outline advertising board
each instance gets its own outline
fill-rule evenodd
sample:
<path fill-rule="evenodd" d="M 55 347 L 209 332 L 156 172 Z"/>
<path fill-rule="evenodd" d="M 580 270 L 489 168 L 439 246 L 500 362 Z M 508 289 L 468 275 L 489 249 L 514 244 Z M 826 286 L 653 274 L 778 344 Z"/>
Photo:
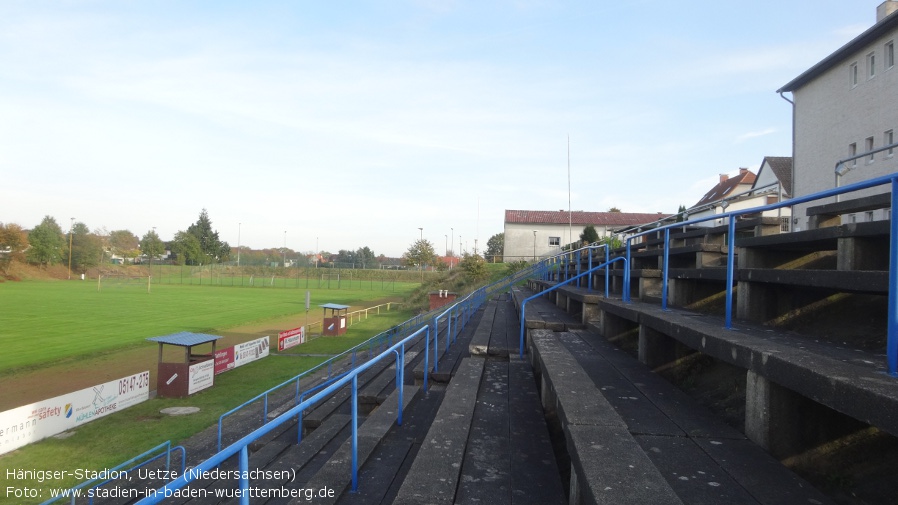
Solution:
<path fill-rule="evenodd" d="M 269 356 L 269 338 L 267 336 L 223 349 L 216 350 L 214 362 L 214 373 L 216 375 L 265 357 Z"/>
<path fill-rule="evenodd" d="M 208 360 L 189 366 L 188 396 L 194 393 L 212 386 L 214 382 L 214 374 L 215 364 L 214 360 Z"/>
<path fill-rule="evenodd" d="M 278 350 L 281 351 L 305 343 L 305 331 L 304 327 L 297 328 L 278 333 Z"/>
<path fill-rule="evenodd" d="M 95 386 L 16 408 L 0 413 L 0 454 L 6 453 L 28 444 L 63 432 L 149 399 L 150 376 L 149 370 Z"/>

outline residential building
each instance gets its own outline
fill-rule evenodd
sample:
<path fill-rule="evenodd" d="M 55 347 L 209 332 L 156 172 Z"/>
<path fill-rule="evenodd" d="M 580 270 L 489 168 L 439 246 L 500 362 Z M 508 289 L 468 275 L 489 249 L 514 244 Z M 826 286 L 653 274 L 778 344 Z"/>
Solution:
<path fill-rule="evenodd" d="M 757 175 L 746 168 L 741 168 L 738 175 L 730 177 L 722 173 L 718 184 L 704 195 L 701 200 L 685 212 L 689 219 L 702 218 L 733 211 L 752 208 L 775 203 L 789 198 L 791 191 L 792 160 L 788 157 L 776 157 L 768 156 L 763 159 Z M 762 217 L 776 217 L 782 220 L 782 230 L 788 231 L 790 211 L 789 207 L 763 212 Z M 709 227 L 725 224 L 723 218 L 699 222 L 699 226 Z"/>
<path fill-rule="evenodd" d="M 587 225 L 592 225 L 600 237 L 610 236 L 614 229 L 654 222 L 669 216 L 661 213 L 644 213 L 563 211 L 506 210 L 504 225 L 504 261 L 532 260 L 544 256 L 561 252 L 563 246 L 579 240 L 579 236 Z"/>
<path fill-rule="evenodd" d="M 813 66 L 778 90 L 780 94 L 791 92 L 793 112 L 793 195 L 797 197 L 895 172 L 898 166 L 893 148 L 870 155 L 864 155 L 869 151 L 885 147 L 895 142 L 894 132 L 898 127 L 898 101 L 894 92 L 898 87 L 898 70 L 895 66 L 895 43 L 898 39 L 898 1 L 885 1 L 878 7 L 876 24 Z M 793 230 L 808 229 L 807 208 L 820 202 L 793 206 Z M 878 209 L 874 212 L 864 212 L 863 220 L 875 220 L 887 218 L 888 209 Z M 857 193 L 853 197 L 874 195 L 890 191 L 887 185 Z M 835 173 L 840 160 L 864 154 L 839 166 L 842 176 Z"/>

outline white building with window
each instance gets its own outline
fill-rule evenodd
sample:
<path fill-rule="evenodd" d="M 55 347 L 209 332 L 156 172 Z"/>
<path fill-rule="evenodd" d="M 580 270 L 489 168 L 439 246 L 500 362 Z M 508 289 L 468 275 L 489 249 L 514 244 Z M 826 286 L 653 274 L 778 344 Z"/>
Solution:
<path fill-rule="evenodd" d="M 612 235 L 613 229 L 650 223 L 669 216 L 665 214 L 610 212 L 556 211 L 506 210 L 504 225 L 504 261 L 509 262 L 523 260 L 531 261 L 544 256 L 560 253 L 563 246 L 579 240 L 579 236 L 587 225 L 592 225 L 600 238 Z"/>
<path fill-rule="evenodd" d="M 898 69 L 895 64 L 895 43 L 898 39 L 898 1 L 886 1 L 877 8 L 876 24 L 782 87 L 778 93 L 792 93 L 793 121 L 793 165 L 792 184 L 793 196 L 797 197 L 895 172 L 898 166 L 893 150 L 888 150 L 845 163 L 846 172 L 837 179 L 835 166 L 841 160 L 895 143 L 894 131 L 898 128 Z M 808 229 L 808 219 L 805 212 L 808 206 L 817 204 L 796 205 L 792 212 L 794 229 Z M 864 219 L 883 219 L 889 209 L 880 209 L 873 213 L 865 213 Z M 853 195 L 853 197 L 877 194 L 889 191 L 887 185 Z"/>

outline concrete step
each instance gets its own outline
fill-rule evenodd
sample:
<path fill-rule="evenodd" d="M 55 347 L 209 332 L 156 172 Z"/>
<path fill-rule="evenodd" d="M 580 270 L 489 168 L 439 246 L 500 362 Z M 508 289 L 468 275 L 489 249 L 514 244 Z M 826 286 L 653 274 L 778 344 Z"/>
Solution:
<path fill-rule="evenodd" d="M 447 388 L 444 398 L 436 417 L 428 432 L 424 443 L 418 453 L 393 503 L 397 504 L 448 503 L 453 502 L 466 447 L 479 386 L 485 363 L 484 358 L 470 357 L 462 360 L 458 370 Z"/>
<path fill-rule="evenodd" d="M 305 488 L 318 489 L 331 489 L 335 491 L 334 497 L 316 497 L 316 503 L 334 503 L 344 491 L 350 487 L 352 462 L 351 441 L 347 440 L 305 484 Z M 398 388 L 387 400 L 384 404 L 373 411 L 358 428 L 358 439 L 357 460 L 359 468 L 366 462 L 368 458 L 393 425 L 397 422 L 399 394 Z M 419 389 L 418 387 L 405 385 L 403 389 L 403 410 L 412 401 Z M 298 498 L 289 502 L 293 504 L 307 503 L 304 498 Z"/>

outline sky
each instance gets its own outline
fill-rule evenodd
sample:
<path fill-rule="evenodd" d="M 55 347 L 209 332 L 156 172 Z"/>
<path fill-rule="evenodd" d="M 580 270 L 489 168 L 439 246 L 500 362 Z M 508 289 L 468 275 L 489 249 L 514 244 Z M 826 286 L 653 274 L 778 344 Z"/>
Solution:
<path fill-rule="evenodd" d="M 94 230 L 130 230 L 139 237 L 154 228 L 164 241 L 189 227 L 205 208 L 214 228 L 232 246 L 334 252 L 369 247 L 376 253 L 398 258 L 420 237 L 432 242 L 437 253 L 483 251 L 490 236 L 503 232 L 504 210 L 565 210 L 675 213 L 679 205 L 692 206 L 725 174 L 735 175 L 742 166 L 756 172 L 765 156 L 791 156 L 791 107 L 775 91 L 875 23 L 876 0 L 711 2 L 484 0 L 410 0 L 322 2 L 282 1 L 79 1 L 1 0 L 0 5 L 0 222 L 31 228 L 49 214 L 66 230 L 74 218 Z"/>

